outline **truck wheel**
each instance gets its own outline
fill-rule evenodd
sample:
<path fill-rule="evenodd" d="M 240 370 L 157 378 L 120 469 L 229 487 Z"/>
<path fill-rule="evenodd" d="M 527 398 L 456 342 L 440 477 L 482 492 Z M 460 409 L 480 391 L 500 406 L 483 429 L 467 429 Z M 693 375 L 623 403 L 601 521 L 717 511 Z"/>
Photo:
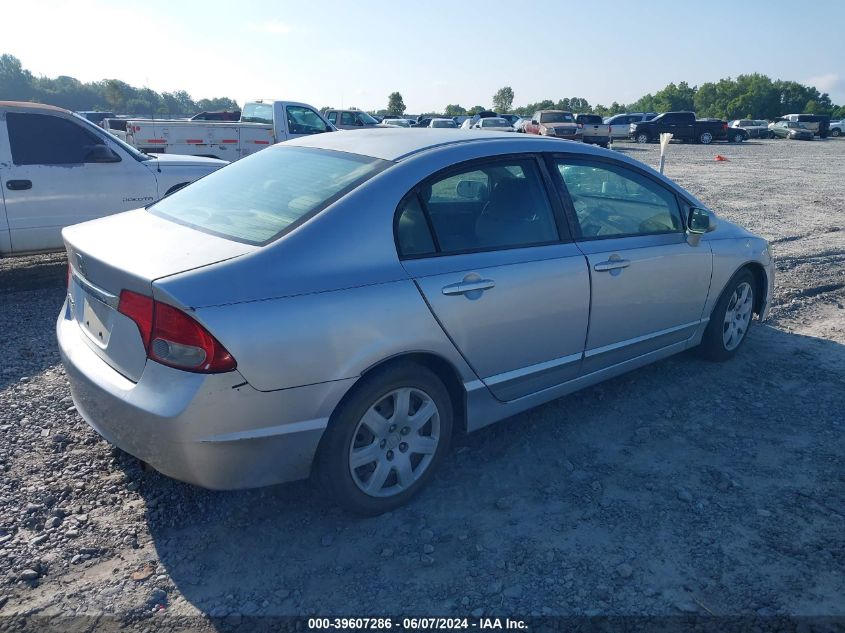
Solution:
<path fill-rule="evenodd" d="M 637 134 L 636 138 L 636 142 L 641 144 L 645 144 L 650 142 L 650 138 L 648 134 L 644 132 L 641 132 Z"/>
<path fill-rule="evenodd" d="M 744 139 L 743 135 L 740 133 L 735 133 L 733 137 L 733 141 L 736 143 L 741 143 Z"/>
<path fill-rule="evenodd" d="M 713 139 L 713 135 L 709 132 L 704 132 L 700 133 L 699 139 L 699 143 L 707 145 L 711 143 Z"/>

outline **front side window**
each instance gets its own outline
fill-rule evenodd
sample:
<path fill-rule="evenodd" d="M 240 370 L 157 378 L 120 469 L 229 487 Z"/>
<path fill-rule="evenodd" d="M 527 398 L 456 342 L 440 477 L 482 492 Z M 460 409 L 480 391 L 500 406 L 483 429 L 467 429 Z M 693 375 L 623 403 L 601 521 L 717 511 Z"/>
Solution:
<path fill-rule="evenodd" d="M 49 115 L 9 112 L 6 117 L 8 133 L 13 163 L 17 165 L 46 165 L 83 164 L 94 146 L 103 144 L 102 140 L 71 120 Z"/>
<path fill-rule="evenodd" d="M 342 152 L 280 145 L 242 159 L 199 180 L 152 205 L 148 210 L 160 216 L 208 233 L 251 244 L 262 245 L 278 237 L 287 229 L 332 203 L 367 180 L 390 163 L 378 159 Z"/>
<path fill-rule="evenodd" d="M 683 228 L 679 206 L 675 194 L 644 176 L 623 166 L 572 160 L 556 159 L 556 165 L 569 193 L 583 238 L 599 238 L 681 232 Z"/>
<path fill-rule="evenodd" d="M 515 159 L 488 163 L 454 172 L 421 185 L 399 205 L 397 221 L 397 244 L 400 256 L 417 256 L 432 253 L 433 246 L 440 255 L 547 244 L 560 240 L 551 206 L 534 159 Z M 434 231 L 430 242 L 421 237 L 429 228 Z M 420 213 L 424 214 L 425 222 L 420 221 Z"/>
<path fill-rule="evenodd" d="M 286 109 L 288 124 L 290 132 L 294 134 L 313 134 L 317 133 L 328 132 L 329 128 L 320 116 L 315 112 L 309 108 L 302 106 L 287 106 Z"/>

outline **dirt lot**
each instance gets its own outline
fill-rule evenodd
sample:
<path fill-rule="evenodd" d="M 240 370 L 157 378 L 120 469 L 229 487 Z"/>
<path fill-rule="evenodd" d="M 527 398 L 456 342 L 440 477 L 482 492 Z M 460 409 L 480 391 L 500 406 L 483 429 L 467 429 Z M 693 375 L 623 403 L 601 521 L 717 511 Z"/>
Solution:
<path fill-rule="evenodd" d="M 0 261 L 0 559 L 0 615 L 91 616 L 75 623 L 117 622 L 152 630 L 152 626 L 212 626 L 195 615 L 206 614 L 236 625 L 243 616 L 276 614 L 441 615 L 523 614 L 586 615 L 845 615 L 845 226 L 845 139 L 812 142 L 754 141 L 739 145 L 671 146 L 666 172 L 722 214 L 771 240 L 777 261 L 777 290 L 770 323 L 756 327 L 735 360 L 715 365 L 685 354 L 567 397 L 458 441 L 435 482 L 408 508 L 367 520 L 346 515 L 323 500 L 308 483 L 237 493 L 211 493 L 142 470 L 137 462 L 102 441 L 75 413 L 56 349 L 52 326 L 64 296 L 65 262 L 58 256 Z M 655 166 L 657 147 L 617 144 L 617 149 Z"/>

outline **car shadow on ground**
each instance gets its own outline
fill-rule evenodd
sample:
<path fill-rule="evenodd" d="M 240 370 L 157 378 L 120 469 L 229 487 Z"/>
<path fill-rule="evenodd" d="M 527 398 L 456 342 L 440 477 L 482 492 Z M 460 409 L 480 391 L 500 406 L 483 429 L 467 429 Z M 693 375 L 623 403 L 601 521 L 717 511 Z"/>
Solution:
<path fill-rule="evenodd" d="M 148 473 L 140 481 L 158 562 L 184 598 L 200 611 L 217 616 L 390 613 L 411 614 L 526 613 L 543 608 L 556 615 L 589 612 L 617 614 L 691 612 L 729 614 L 794 613 L 811 604 L 813 613 L 841 613 L 842 576 L 817 575 L 836 566 L 831 553 L 845 551 L 843 477 L 845 445 L 841 442 L 845 345 L 758 325 L 736 358 L 724 364 L 709 363 L 688 352 L 582 391 L 459 439 L 430 486 L 407 506 L 378 518 L 359 518 L 336 509 L 307 482 L 250 491 L 213 493 Z M 126 456 L 123 466 L 131 471 L 138 466 Z"/>

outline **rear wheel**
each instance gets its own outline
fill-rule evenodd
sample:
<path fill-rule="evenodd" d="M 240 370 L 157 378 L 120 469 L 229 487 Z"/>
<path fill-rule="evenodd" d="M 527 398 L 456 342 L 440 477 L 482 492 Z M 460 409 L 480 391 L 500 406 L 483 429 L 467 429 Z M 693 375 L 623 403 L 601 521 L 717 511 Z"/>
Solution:
<path fill-rule="evenodd" d="M 643 132 L 641 132 L 637 134 L 636 139 L 637 143 L 644 144 L 651 142 L 650 141 L 650 137 L 647 133 Z"/>
<path fill-rule="evenodd" d="M 722 361 L 732 357 L 744 341 L 752 322 L 755 299 L 755 282 L 753 274 L 747 269 L 743 269 L 735 275 L 727 285 L 713 311 L 699 347 L 700 354 L 711 360 Z"/>
<path fill-rule="evenodd" d="M 713 135 L 709 132 L 705 131 L 700 134 L 699 138 L 699 142 L 706 145 L 710 144 L 713 140 Z"/>
<path fill-rule="evenodd" d="M 315 465 L 315 474 L 319 483 L 333 498 L 337 504 L 352 512 L 372 516 L 386 512 L 404 504 L 425 486 L 448 451 L 452 430 L 453 412 L 448 392 L 440 379 L 427 368 L 411 363 L 389 366 L 362 379 L 353 392 L 337 409 L 324 436 Z"/>
<path fill-rule="evenodd" d="M 733 137 L 733 141 L 736 143 L 740 143 L 744 140 L 744 136 L 740 133 L 735 133 Z"/>

